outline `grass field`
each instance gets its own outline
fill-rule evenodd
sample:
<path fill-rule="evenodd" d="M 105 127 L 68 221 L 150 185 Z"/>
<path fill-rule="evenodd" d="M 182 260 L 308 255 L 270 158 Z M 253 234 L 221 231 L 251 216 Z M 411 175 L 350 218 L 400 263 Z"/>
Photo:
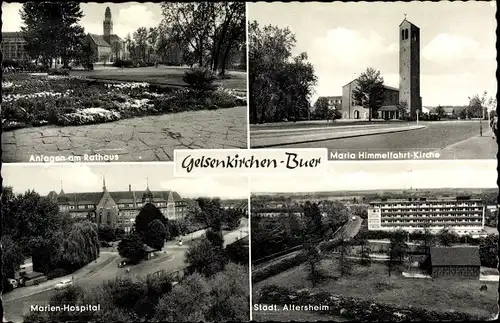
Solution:
<path fill-rule="evenodd" d="M 328 279 L 313 290 L 318 291 L 324 291 L 340 295 L 368 300 L 381 303 L 424 308 L 429 310 L 444 311 L 454 310 L 484 317 L 490 317 L 497 312 L 497 298 L 498 282 L 485 282 L 455 279 L 410 279 L 402 277 L 400 273 L 395 273 L 389 277 L 387 273 L 387 268 L 385 264 L 372 263 L 372 267 L 364 267 L 354 263 L 351 275 L 338 279 L 333 278 Z M 311 288 L 311 284 L 307 279 L 305 265 L 301 265 L 253 285 L 254 301 L 257 302 L 256 293 L 263 286 L 272 284 L 293 289 Z M 330 276 L 338 276 L 337 260 L 326 259 L 321 262 L 321 269 Z M 487 291 L 479 291 L 482 284 L 489 286 Z"/>
<path fill-rule="evenodd" d="M 71 72 L 70 74 L 76 76 L 84 76 L 90 78 L 106 80 L 126 81 L 135 82 L 147 82 L 152 84 L 156 84 L 178 86 L 182 86 L 186 85 L 182 79 L 184 72 L 189 68 L 181 67 L 173 67 L 159 66 L 158 68 L 152 67 L 129 68 L 119 69 L 110 68 L 91 71 L 76 70 Z M 228 71 L 229 78 L 216 81 L 215 83 L 226 88 L 241 90 L 246 91 L 247 86 L 246 73 L 239 71 Z"/>

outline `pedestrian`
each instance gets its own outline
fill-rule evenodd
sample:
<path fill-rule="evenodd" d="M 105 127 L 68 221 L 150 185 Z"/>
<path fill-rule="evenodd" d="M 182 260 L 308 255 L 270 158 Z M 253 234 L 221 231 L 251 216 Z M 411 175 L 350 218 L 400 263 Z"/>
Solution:
<path fill-rule="evenodd" d="M 495 139 L 497 138 L 497 130 L 498 132 L 497 125 L 497 116 L 495 116 L 490 122 L 490 126 L 492 130 L 492 138 Z"/>

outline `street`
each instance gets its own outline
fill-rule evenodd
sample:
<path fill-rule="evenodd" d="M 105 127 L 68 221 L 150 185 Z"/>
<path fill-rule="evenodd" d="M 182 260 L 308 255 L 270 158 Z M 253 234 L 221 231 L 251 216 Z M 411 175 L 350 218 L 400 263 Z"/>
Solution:
<path fill-rule="evenodd" d="M 206 230 L 200 230 L 181 237 L 183 242 L 182 246 L 178 246 L 178 240 L 170 241 L 166 243 L 162 253 L 148 261 L 143 261 L 137 265 L 118 268 L 117 264 L 120 257 L 116 251 L 102 251 L 97 263 L 93 262 L 80 269 L 71 275 L 54 279 L 36 286 L 24 287 L 15 290 L 3 296 L 4 317 L 7 321 L 18 322 L 22 322 L 22 316 L 26 314 L 29 310 L 31 305 L 37 304 L 42 305 L 46 304 L 50 298 L 54 293 L 53 286 L 57 283 L 74 275 L 74 280 L 75 284 L 82 286 L 86 289 L 91 289 L 98 286 L 107 280 L 110 280 L 122 275 L 143 277 L 154 272 L 165 270 L 168 272 L 173 272 L 185 267 L 184 258 L 189 246 L 191 239 L 196 239 L 202 236 Z M 234 242 L 241 237 L 248 236 L 248 221 L 243 219 L 239 228 L 225 234 L 224 237 L 224 246 Z M 130 268 L 130 273 L 126 272 L 127 268 Z"/>
<path fill-rule="evenodd" d="M 426 121 L 418 124 L 426 127 L 413 130 L 361 136 L 341 139 L 336 139 L 280 145 L 275 148 L 326 148 L 330 150 L 349 151 L 374 151 L 378 150 L 395 151 L 408 151 L 415 150 L 438 151 L 443 159 L 496 159 L 497 145 L 490 132 L 488 121 L 483 121 L 483 136 L 479 137 L 480 131 L 479 121 L 438 121 L 430 122 Z M 270 127 L 251 133 L 251 138 L 257 134 L 259 138 L 270 135 L 275 136 L 279 132 L 284 132 L 288 135 L 292 132 L 294 136 L 298 135 L 309 136 L 318 136 L 318 125 L 312 125 L 308 127 L 289 124 L 286 130 L 282 126 Z M 384 127 L 396 127 L 396 125 L 375 123 L 374 125 L 362 125 L 368 129 Z M 342 130 L 343 126 L 329 127 L 333 132 Z M 350 126 L 354 129 L 359 129 L 360 126 Z"/>

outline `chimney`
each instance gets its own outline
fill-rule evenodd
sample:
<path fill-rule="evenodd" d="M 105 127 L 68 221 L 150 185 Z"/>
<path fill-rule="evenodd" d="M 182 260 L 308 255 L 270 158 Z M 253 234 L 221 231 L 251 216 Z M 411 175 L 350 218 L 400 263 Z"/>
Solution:
<path fill-rule="evenodd" d="M 129 192 L 131 192 L 131 185 L 129 183 Z"/>

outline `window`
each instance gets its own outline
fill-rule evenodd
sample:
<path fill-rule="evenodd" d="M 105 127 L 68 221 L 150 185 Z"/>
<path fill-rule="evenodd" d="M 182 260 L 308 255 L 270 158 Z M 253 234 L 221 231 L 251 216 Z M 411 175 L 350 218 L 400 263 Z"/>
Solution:
<path fill-rule="evenodd" d="M 404 36 L 404 30 L 401 30 L 401 39 L 404 40 L 405 39 Z"/>
<path fill-rule="evenodd" d="M 408 39 L 408 29 L 405 29 L 404 32 L 404 39 Z"/>

